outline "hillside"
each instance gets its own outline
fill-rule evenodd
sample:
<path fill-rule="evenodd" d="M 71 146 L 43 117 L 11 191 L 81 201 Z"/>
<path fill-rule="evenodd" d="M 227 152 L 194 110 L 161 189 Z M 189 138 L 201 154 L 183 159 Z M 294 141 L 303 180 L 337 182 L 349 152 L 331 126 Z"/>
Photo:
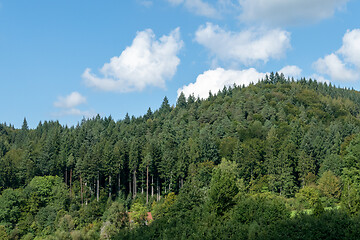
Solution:
<path fill-rule="evenodd" d="M 294 238 L 289 235 L 277 235 L 301 223 L 317 226 L 317 230 L 302 228 L 310 234 L 319 233 L 319 240 L 334 236 L 326 233 L 328 226 L 324 222 L 338 222 L 340 239 L 351 238 L 342 227 L 348 226 L 355 235 L 358 222 L 353 215 L 360 210 L 360 186 L 357 180 L 360 175 L 360 93 L 354 90 L 338 88 L 334 86 L 303 79 L 296 82 L 275 73 L 258 83 L 247 87 L 235 86 L 210 94 L 207 99 L 198 99 L 193 96 L 180 95 L 175 106 L 170 106 L 166 97 L 158 110 L 150 110 L 139 118 L 126 116 L 123 120 L 116 121 L 110 117 L 87 119 L 73 127 L 62 126 L 57 122 L 40 122 L 36 129 L 28 129 L 25 118 L 21 130 L 5 124 L 0 124 L 0 234 L 5 234 L 11 239 L 32 239 L 36 236 L 40 239 L 90 239 L 115 237 L 137 239 L 141 236 L 145 239 L 152 238 L 175 239 L 203 237 L 209 239 L 223 238 L 244 239 L 260 239 Z M 155 221 L 148 226 L 142 226 L 145 220 L 142 214 L 151 210 Z M 301 212 L 305 209 L 310 209 L 315 214 L 290 217 L 290 212 Z M 133 224 L 129 226 L 126 211 L 137 212 Z M 327 209 L 341 209 L 323 212 Z"/>

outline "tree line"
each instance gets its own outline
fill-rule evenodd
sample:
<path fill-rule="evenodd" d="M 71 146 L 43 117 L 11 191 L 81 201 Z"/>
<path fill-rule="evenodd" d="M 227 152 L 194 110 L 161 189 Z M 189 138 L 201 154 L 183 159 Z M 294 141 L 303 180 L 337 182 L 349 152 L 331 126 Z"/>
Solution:
<path fill-rule="evenodd" d="M 360 168 L 358 161 L 360 95 L 356 90 L 336 87 L 330 84 L 303 79 L 296 81 L 284 78 L 282 74 L 272 73 L 254 85 L 225 87 L 217 93 L 209 93 L 208 99 L 199 99 L 193 95 L 187 96 L 180 94 L 175 105 L 171 107 L 166 96 L 158 110 L 149 109 L 145 115 L 138 117 L 126 115 L 124 119 L 116 121 L 110 116 L 85 119 L 75 126 L 63 126 L 57 121 L 40 122 L 35 129 L 29 129 L 25 118 L 21 130 L 6 124 L 0 124 L 0 188 L 2 197 L 12 189 L 24 191 L 42 177 L 57 176 L 54 184 L 65 190 L 63 208 L 52 208 L 57 213 L 62 209 L 68 213 L 72 206 L 77 212 L 93 204 L 99 206 L 99 216 L 103 214 L 107 201 L 126 199 L 125 209 L 130 209 L 135 200 L 142 197 L 143 205 L 151 211 L 153 202 L 163 203 L 170 192 L 180 195 L 200 165 L 213 166 L 211 171 L 226 160 L 236 171 L 234 179 L 242 184 L 233 189 L 236 194 L 225 201 L 229 205 L 240 189 L 248 193 L 269 193 L 289 200 L 287 205 L 294 209 L 312 208 L 320 201 L 324 206 L 333 207 L 341 203 L 352 213 L 358 212 L 360 187 L 357 181 Z M 2 216 L 0 206 L 0 223 L 6 223 L 7 231 L 18 228 L 21 221 L 25 221 L 26 215 L 17 215 L 16 220 L 8 220 Z M 32 215 L 36 217 L 43 205 L 36 203 Z M 217 213 L 226 212 L 227 206 L 211 210 Z M 30 219 L 20 234 L 25 235 L 31 223 Z M 212 178 L 217 177 L 215 169 Z"/>

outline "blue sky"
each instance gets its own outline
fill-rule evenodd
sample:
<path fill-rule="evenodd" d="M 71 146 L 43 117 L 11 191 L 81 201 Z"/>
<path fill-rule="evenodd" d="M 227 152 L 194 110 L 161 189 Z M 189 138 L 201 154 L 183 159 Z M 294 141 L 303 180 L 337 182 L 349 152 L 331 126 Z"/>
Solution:
<path fill-rule="evenodd" d="M 139 116 L 145 114 L 148 108 L 157 109 L 166 95 L 174 105 L 180 91 L 205 98 L 210 90 L 214 92 L 225 85 L 246 84 L 255 81 L 271 71 L 282 71 L 286 76 L 310 77 L 344 87 L 352 87 L 360 91 L 360 1 L 352 0 L 181 0 L 113 0 L 99 1 L 91 0 L 63 1 L 39 0 L 0 0 L 0 77 L 1 89 L 0 122 L 10 123 L 20 128 L 25 116 L 31 128 L 36 127 L 39 121 L 59 120 L 61 124 L 74 125 L 83 118 L 95 115 L 110 116 L 117 120 L 123 118 L 127 112 L 131 115 Z"/>

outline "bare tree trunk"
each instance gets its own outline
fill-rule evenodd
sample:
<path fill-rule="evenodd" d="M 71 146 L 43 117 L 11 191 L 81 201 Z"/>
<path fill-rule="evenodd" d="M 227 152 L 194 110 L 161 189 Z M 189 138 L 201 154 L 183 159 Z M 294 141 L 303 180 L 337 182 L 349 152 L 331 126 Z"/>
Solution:
<path fill-rule="evenodd" d="M 146 189 L 146 204 L 148 204 L 148 200 L 149 186 L 148 179 L 149 181 L 148 176 L 149 178 L 148 174 L 149 170 L 148 172 L 148 166 L 147 169 L 147 173 L 146 186 L 147 186 Z"/>
<path fill-rule="evenodd" d="M 72 167 L 70 170 L 70 198 L 72 195 Z"/>
<path fill-rule="evenodd" d="M 129 185 L 129 194 L 132 194 L 132 181 L 130 176 Z"/>
<path fill-rule="evenodd" d="M 159 188 L 158 178 L 157 181 L 157 201 L 161 200 L 160 199 L 160 186 Z"/>
<path fill-rule="evenodd" d="M 84 193 L 83 193 L 85 197 L 85 205 L 88 205 L 88 200 L 86 196 L 87 188 L 87 182 L 85 182 L 84 185 L 85 186 Z M 89 187 L 90 189 L 90 195 L 91 193 L 91 187 Z"/>
<path fill-rule="evenodd" d="M 80 172 L 80 188 L 81 202 L 82 207 L 83 205 L 83 186 L 81 174 Z"/>
<path fill-rule="evenodd" d="M 121 188 L 121 176 L 119 171 L 118 178 L 118 193 L 120 196 Z"/>
<path fill-rule="evenodd" d="M 183 186 L 183 178 L 181 178 L 181 189 Z"/>
<path fill-rule="evenodd" d="M 109 198 L 111 198 L 112 192 L 111 179 L 111 175 L 109 175 Z"/>
<path fill-rule="evenodd" d="M 97 192 L 96 191 L 97 201 L 99 201 L 99 173 L 98 171 L 97 184 L 97 188 L 96 190 Z"/>
<path fill-rule="evenodd" d="M 169 185 L 169 194 L 171 191 L 172 177 L 172 171 L 171 174 Z"/>
<path fill-rule="evenodd" d="M 68 176 L 68 170 L 66 166 L 65 173 L 65 181 L 66 185 L 68 185 L 68 181 L 67 176 L 68 178 L 67 174 Z"/>
<path fill-rule="evenodd" d="M 154 184 L 153 180 L 153 176 L 152 174 L 152 178 L 151 191 L 151 197 L 153 197 L 154 193 L 154 188 L 153 184 Z"/>
<path fill-rule="evenodd" d="M 133 185 L 134 183 L 133 190 L 133 198 L 135 198 L 137 194 L 137 190 L 136 175 L 136 170 L 134 170 L 133 175 Z"/>

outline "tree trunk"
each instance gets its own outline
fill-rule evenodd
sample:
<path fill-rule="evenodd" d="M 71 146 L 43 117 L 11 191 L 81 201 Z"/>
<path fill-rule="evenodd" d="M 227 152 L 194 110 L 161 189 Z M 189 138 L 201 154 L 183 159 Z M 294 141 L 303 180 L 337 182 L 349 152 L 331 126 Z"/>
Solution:
<path fill-rule="evenodd" d="M 111 179 L 111 175 L 109 175 L 109 198 L 111 198 L 112 192 Z"/>
<path fill-rule="evenodd" d="M 118 195 L 120 195 L 121 191 L 121 176 L 119 171 L 118 178 Z"/>
<path fill-rule="evenodd" d="M 72 195 L 72 167 L 70 170 L 70 179 L 69 177 L 70 183 L 70 198 Z"/>
<path fill-rule="evenodd" d="M 146 204 L 148 204 L 148 198 L 149 188 L 148 179 L 149 181 L 148 176 L 149 178 L 148 174 L 149 170 L 148 172 L 148 166 L 147 169 L 147 173 L 146 186 L 147 186 L 146 189 Z"/>
<path fill-rule="evenodd" d="M 137 190 L 136 175 L 136 170 L 134 170 L 133 175 L 133 198 L 135 198 L 137 194 Z"/>
<path fill-rule="evenodd" d="M 81 174 L 80 172 L 80 188 L 81 202 L 82 207 L 83 205 L 83 186 Z"/>
<path fill-rule="evenodd" d="M 169 194 L 171 191 L 172 177 L 172 171 L 171 174 L 169 185 Z"/>
<path fill-rule="evenodd" d="M 65 173 L 65 181 L 66 185 L 68 185 L 68 181 L 67 176 L 68 178 L 67 174 L 68 176 L 68 170 L 66 166 Z"/>
<path fill-rule="evenodd" d="M 153 180 L 153 176 L 152 174 L 152 178 L 151 191 L 151 197 L 153 197 L 154 193 L 154 188 L 153 184 L 154 184 Z"/>
<path fill-rule="evenodd" d="M 97 188 L 96 190 L 97 192 L 96 191 L 97 201 L 99 201 L 99 173 L 98 171 L 97 184 Z"/>
<path fill-rule="evenodd" d="M 158 180 L 157 178 L 157 201 L 161 200 L 160 199 L 160 190 Z"/>
<path fill-rule="evenodd" d="M 84 185 L 85 187 L 83 195 L 85 196 L 85 205 L 88 205 L 88 203 L 86 195 L 87 186 L 87 182 L 85 182 Z M 90 189 L 90 195 L 91 193 L 91 187 L 89 187 Z"/>

